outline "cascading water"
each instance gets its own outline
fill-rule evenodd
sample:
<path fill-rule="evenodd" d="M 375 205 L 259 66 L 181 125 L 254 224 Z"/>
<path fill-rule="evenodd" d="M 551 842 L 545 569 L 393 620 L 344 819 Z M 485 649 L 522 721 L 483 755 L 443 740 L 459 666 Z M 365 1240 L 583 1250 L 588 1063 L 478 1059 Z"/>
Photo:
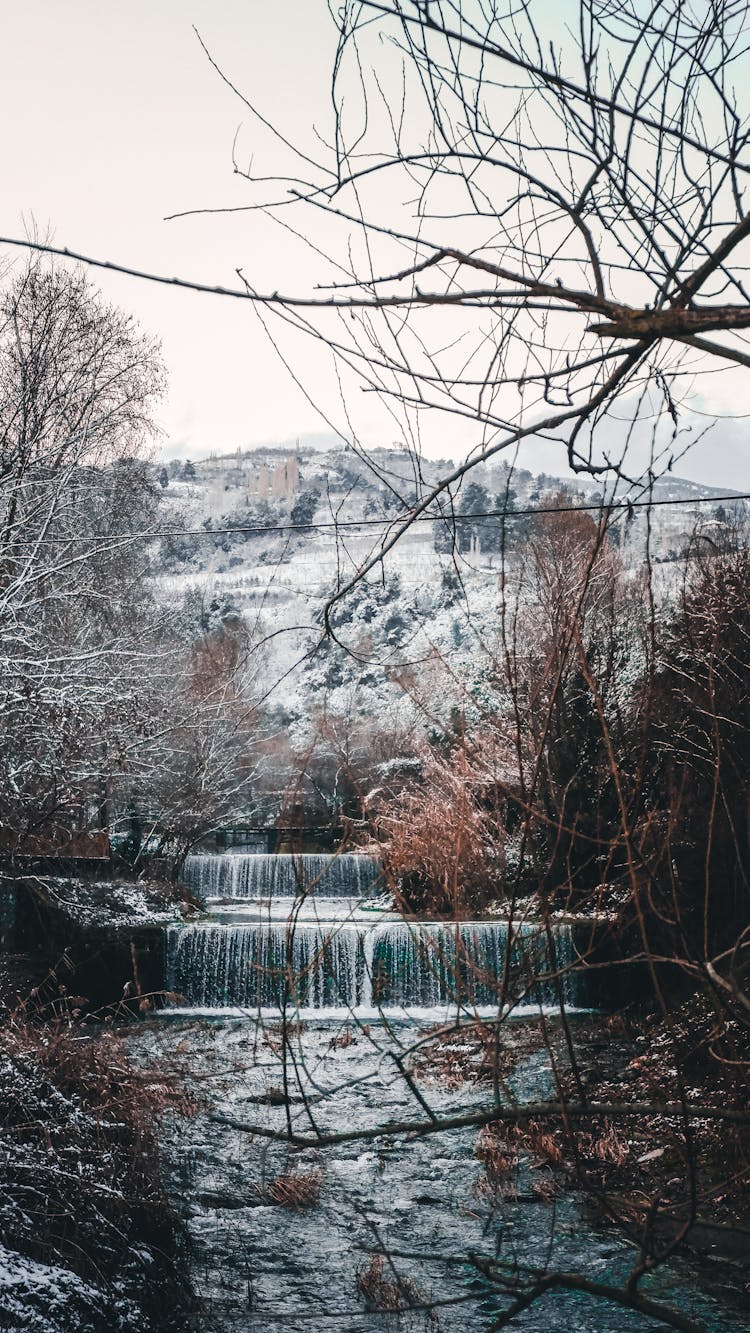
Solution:
<path fill-rule="evenodd" d="M 555 930 L 551 947 L 545 932 L 537 925 L 488 922 L 435 923 L 395 921 L 380 924 L 362 935 L 365 984 L 361 1002 L 367 1007 L 375 1005 L 434 1008 L 456 1003 L 482 1007 L 528 999 L 531 1003 L 556 1003 L 561 995 L 569 1003 L 575 1002 L 573 937 L 570 926 L 560 925 Z M 559 972 L 561 991 L 554 979 Z"/>
<path fill-rule="evenodd" d="M 358 932 L 348 925 L 335 925 L 328 928 L 307 924 L 292 929 L 283 923 L 256 922 L 237 925 L 210 923 L 169 929 L 167 944 L 167 969 L 170 988 L 185 996 L 190 1003 L 203 1007 L 279 1008 L 288 1005 L 314 1009 L 358 1004 L 362 986 L 362 951 Z"/>
<path fill-rule="evenodd" d="M 184 883 L 199 897 L 205 899 L 241 899 L 294 898 L 304 893 L 313 893 L 316 897 L 361 899 L 379 891 L 380 865 L 376 858 L 360 853 L 342 853 L 334 855 L 242 853 L 229 852 L 222 854 L 197 854 L 186 857 L 183 869 Z"/>
<path fill-rule="evenodd" d="M 379 860 L 364 854 L 308 855 L 229 853 L 188 857 L 184 870 L 185 882 L 212 907 L 212 918 L 167 929 L 167 987 L 200 1008 L 278 1009 L 286 1006 L 313 1011 L 344 1008 L 353 1010 L 442 1008 L 455 1004 L 481 1007 L 512 1003 L 580 1004 L 571 927 L 558 923 L 550 936 L 538 925 L 501 922 L 410 923 L 395 915 L 363 913 L 358 906 L 382 885 Z"/>
<path fill-rule="evenodd" d="M 472 1024 L 459 1025 L 459 1005 L 489 1011 L 518 1000 L 518 1013 L 586 1004 L 573 926 L 556 920 L 549 932 L 532 922 L 409 922 L 394 914 L 360 910 L 355 903 L 361 880 L 336 896 L 275 897 L 283 870 L 261 855 L 252 867 L 258 898 L 211 905 L 209 916 L 169 928 L 167 984 L 196 1008 L 277 1018 L 281 1009 L 306 1021 L 288 1024 L 281 1042 L 273 1020 L 260 1035 L 254 1022 L 177 1022 L 175 1037 L 167 1025 L 141 1024 L 135 1038 L 152 1058 L 172 1039 L 189 1048 L 189 1070 L 201 1091 L 194 1118 L 165 1120 L 172 1185 L 189 1228 L 192 1275 L 213 1327 L 233 1333 L 256 1333 L 274 1327 L 379 1333 L 383 1310 L 354 1299 L 365 1272 L 373 1235 L 385 1235 L 398 1264 L 399 1290 L 429 1292 L 429 1308 L 406 1311 L 408 1327 L 433 1327 L 435 1309 L 447 1333 L 496 1322 L 507 1302 L 501 1288 L 456 1274 L 445 1258 L 458 1253 L 524 1257 L 529 1271 L 594 1272 L 605 1287 L 624 1287 L 632 1272 L 633 1251 L 581 1205 L 581 1193 L 563 1190 L 563 1173 L 540 1173 L 534 1154 L 520 1153 L 517 1168 L 498 1179 L 490 1152 L 478 1160 L 477 1121 L 496 1114 L 498 1092 L 512 1113 L 558 1094 L 571 1030 L 584 1064 L 602 1058 L 600 1029 L 507 1023 L 497 1035 L 503 1084 L 495 1088 L 482 1064 L 492 1053 L 492 1044 L 474 1046 Z M 524 1328 L 538 1333 L 551 1327 L 621 1330 L 623 1309 L 600 1302 L 590 1311 L 577 1291 L 564 1291 L 524 1310 Z M 746 1328 L 712 1298 L 701 1307 L 682 1267 L 660 1269 L 658 1294 L 714 1331 Z M 324 1183 L 314 1207 L 268 1207 L 294 1169 L 303 1183 Z M 448 1016 L 457 1032 L 442 1033 L 435 1065 L 421 1039 Z M 605 1054 L 614 1072 L 632 1053 L 614 1038 Z M 225 872 L 198 866 L 194 884 L 226 884 Z M 438 1136 L 396 1132 L 397 1124 L 455 1128 Z M 313 1145 L 289 1158 L 289 1129 Z M 422 1057 L 412 1068 L 403 1061 L 420 1044 Z M 351 1010 L 367 1023 L 362 1031 L 347 1020 Z M 374 1136 L 366 1151 L 361 1135 Z"/>

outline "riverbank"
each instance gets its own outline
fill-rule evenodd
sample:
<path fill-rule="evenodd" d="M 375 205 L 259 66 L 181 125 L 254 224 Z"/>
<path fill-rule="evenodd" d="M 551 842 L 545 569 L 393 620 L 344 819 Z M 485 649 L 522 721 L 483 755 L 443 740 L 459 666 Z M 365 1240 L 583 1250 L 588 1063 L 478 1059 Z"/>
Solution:
<path fill-rule="evenodd" d="M 157 1122 L 167 1106 L 183 1116 L 192 1110 L 182 1090 L 152 1069 L 146 1081 L 128 1058 L 124 1029 L 84 1030 L 77 1019 L 83 997 L 76 996 L 69 971 L 62 965 L 36 986 L 27 1003 L 5 1013 L 0 1038 L 0 1328 L 33 1333 L 184 1333 L 193 1301 L 185 1264 L 185 1232 L 163 1186 Z"/>
<path fill-rule="evenodd" d="M 556 1083 L 560 1109 L 553 1115 L 487 1125 L 482 1131 L 480 1151 L 491 1187 L 512 1195 L 521 1156 L 530 1153 L 547 1174 L 545 1188 L 555 1198 L 570 1187 L 583 1190 L 606 1225 L 617 1227 L 647 1252 L 659 1255 L 679 1246 L 694 1254 L 750 1264 L 750 1126 L 747 1121 L 744 1081 L 735 1073 L 750 1056 L 747 1033 L 696 993 L 664 1015 L 633 1010 L 574 1021 L 574 1041 L 568 1049 L 569 1058 Z M 421 1055 L 422 1067 L 440 1068 L 452 1080 L 481 1078 L 487 1085 L 503 1074 L 508 1052 L 496 1047 L 493 1025 L 483 1025 L 443 1048 L 443 1041 Z M 612 1108 L 608 1114 L 586 1113 L 586 1105 Z M 536 1042 L 546 1045 L 540 1030 Z"/>

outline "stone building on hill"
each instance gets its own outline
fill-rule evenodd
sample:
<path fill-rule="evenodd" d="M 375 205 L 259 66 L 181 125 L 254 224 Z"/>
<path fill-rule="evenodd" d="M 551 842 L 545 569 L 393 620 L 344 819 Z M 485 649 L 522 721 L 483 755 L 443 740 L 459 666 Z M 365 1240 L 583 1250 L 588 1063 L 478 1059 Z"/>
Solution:
<path fill-rule="evenodd" d="M 247 496 L 252 500 L 276 501 L 293 498 L 299 490 L 300 480 L 298 460 L 296 455 L 292 454 L 275 464 L 263 462 L 247 476 Z"/>

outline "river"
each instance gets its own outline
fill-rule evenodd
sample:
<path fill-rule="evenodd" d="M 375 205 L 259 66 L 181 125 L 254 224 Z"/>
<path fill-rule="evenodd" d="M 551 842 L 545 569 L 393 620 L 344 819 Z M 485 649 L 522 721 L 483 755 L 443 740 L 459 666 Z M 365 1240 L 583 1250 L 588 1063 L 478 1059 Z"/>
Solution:
<path fill-rule="evenodd" d="M 455 1333 L 489 1328 L 513 1300 L 481 1274 L 476 1255 L 498 1261 L 511 1281 L 535 1270 L 583 1273 L 587 1278 L 622 1286 L 637 1257 L 636 1247 L 598 1219 L 581 1193 L 564 1186 L 549 1166 L 522 1149 L 508 1177 L 492 1184 L 477 1153 L 480 1132 L 475 1125 L 428 1134 L 376 1132 L 386 1122 L 439 1119 L 488 1105 L 494 1093 L 470 1037 L 472 1005 L 512 972 L 518 979 L 506 994 L 495 1096 L 518 1105 L 549 1096 L 554 1086 L 551 1062 L 566 1063 L 562 1026 L 550 993 L 550 978 L 566 1004 L 584 1062 L 614 1059 L 611 1043 L 572 982 L 570 933 L 559 931 L 554 957 L 541 961 L 531 940 L 537 982 L 528 985 L 528 948 L 505 970 L 512 933 L 498 923 L 492 932 L 481 923 L 428 930 L 428 945 L 414 943 L 401 921 L 369 916 L 339 888 L 330 898 L 287 899 L 279 865 L 269 866 L 267 902 L 247 902 L 261 863 L 220 865 L 208 859 L 191 874 L 237 890 L 198 924 L 174 927 L 167 946 L 171 985 L 185 993 L 193 1010 L 176 1008 L 132 1031 L 128 1042 L 139 1064 L 169 1067 L 197 1101 L 194 1116 L 167 1116 L 161 1130 L 168 1189 L 186 1224 L 193 1282 L 202 1307 L 196 1320 L 219 1333 L 255 1333 L 276 1327 L 290 1333 L 367 1333 L 387 1329 Z M 672 1260 L 642 1282 L 641 1292 L 688 1315 L 713 1333 L 738 1333 L 749 1326 L 740 1306 L 743 1270 L 710 1252 L 694 1265 Z M 556 1290 L 517 1314 L 511 1327 L 530 1333 L 645 1333 L 664 1324 L 583 1293 Z M 321 1147 L 293 1148 L 264 1134 L 289 1130 L 309 1136 L 375 1132 Z M 458 960 L 469 960 L 482 985 L 469 996 Z M 449 1026 L 437 1049 L 426 1040 L 440 1024 Z M 385 977 L 385 996 L 373 992 L 373 970 Z M 463 996 L 448 995 L 460 971 Z M 285 1003 L 290 1021 L 282 1026 L 279 1005 Z M 425 981 L 428 962 L 439 981 Z"/>

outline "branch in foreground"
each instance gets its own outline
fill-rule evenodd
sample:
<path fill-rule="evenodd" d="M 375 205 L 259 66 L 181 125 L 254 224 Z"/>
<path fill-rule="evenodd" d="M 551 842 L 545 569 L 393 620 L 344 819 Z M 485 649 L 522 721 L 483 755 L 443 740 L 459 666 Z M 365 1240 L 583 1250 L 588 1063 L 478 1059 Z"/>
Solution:
<path fill-rule="evenodd" d="M 646 1115 L 660 1116 L 685 1121 L 685 1108 L 681 1103 L 671 1102 L 660 1103 L 618 1102 L 565 1103 L 556 1100 L 525 1104 L 521 1107 L 492 1107 L 432 1120 L 413 1120 L 387 1121 L 375 1127 L 313 1135 L 282 1131 L 238 1120 L 219 1113 L 209 1115 L 211 1121 L 263 1138 L 289 1143 L 295 1146 L 316 1148 L 401 1134 L 421 1136 L 467 1127 L 479 1127 L 494 1123 L 512 1123 L 550 1116 L 563 1116 L 577 1120 L 593 1117 L 636 1117 Z M 750 1114 L 727 1106 L 690 1106 L 691 1118 L 750 1126 Z"/>
<path fill-rule="evenodd" d="M 709 1333 L 705 1325 L 683 1315 L 673 1308 L 654 1301 L 636 1291 L 630 1291 L 610 1284 L 595 1281 L 575 1273 L 554 1273 L 540 1277 L 530 1289 L 520 1294 L 510 1307 L 487 1327 L 486 1333 L 494 1333 L 510 1324 L 515 1317 L 551 1291 L 562 1289 L 581 1292 L 637 1312 L 684 1333 Z M 491 1264 L 484 1274 L 491 1280 Z"/>

